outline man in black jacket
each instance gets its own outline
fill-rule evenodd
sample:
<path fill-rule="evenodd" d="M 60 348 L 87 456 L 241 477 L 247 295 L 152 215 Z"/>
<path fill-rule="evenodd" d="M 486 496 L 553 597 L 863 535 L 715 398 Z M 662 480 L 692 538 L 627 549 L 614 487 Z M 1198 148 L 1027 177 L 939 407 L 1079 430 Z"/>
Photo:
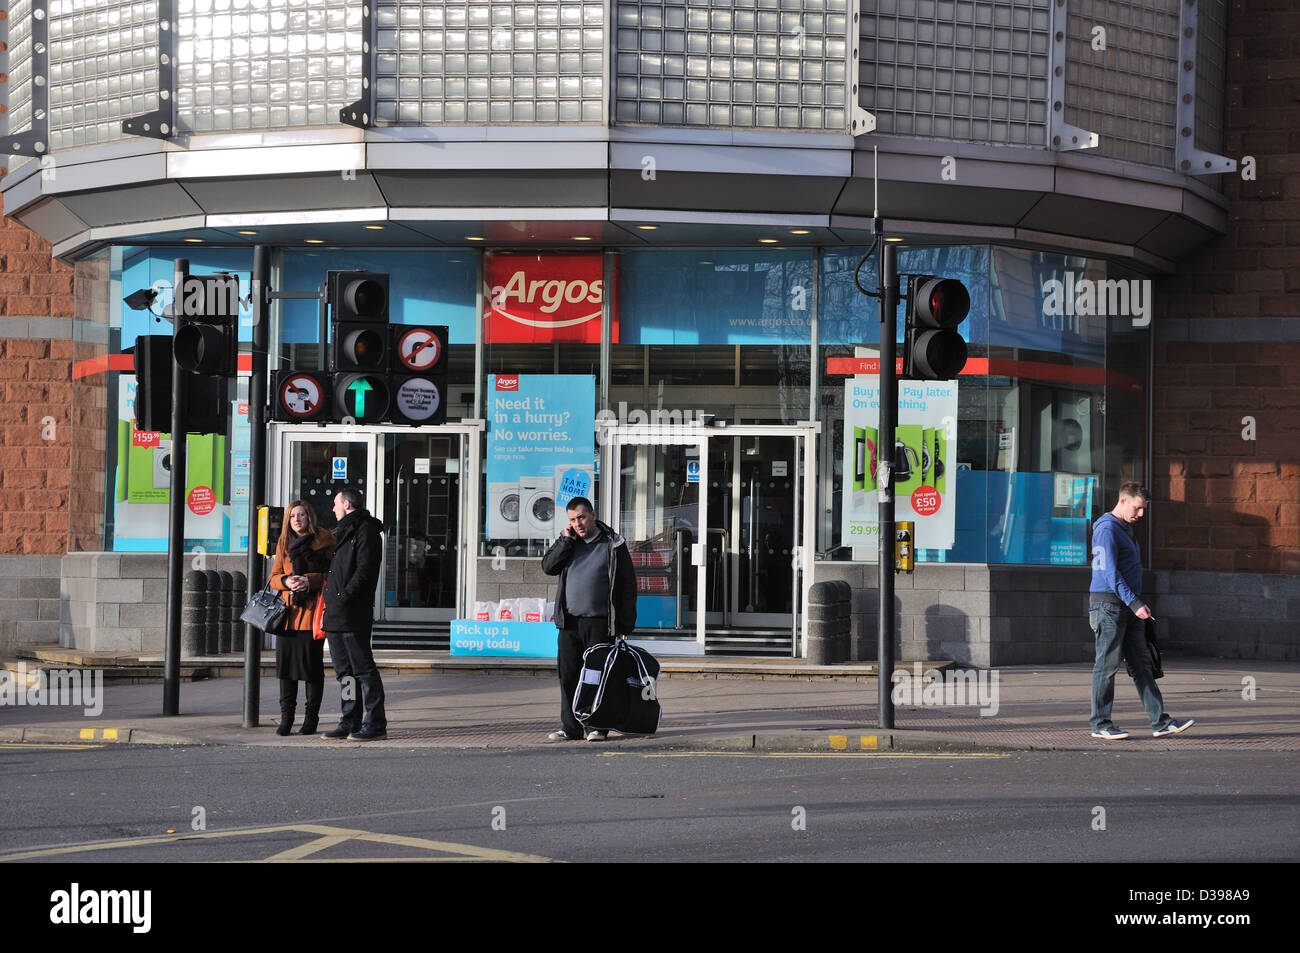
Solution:
<path fill-rule="evenodd" d="M 626 540 L 609 526 L 596 520 L 590 500 L 576 496 L 567 505 L 569 525 L 541 560 L 544 573 L 560 576 L 555 603 L 555 621 L 558 628 L 557 665 L 562 689 L 561 728 L 548 736 L 550 741 L 578 740 L 584 737 L 582 726 L 571 712 L 585 650 L 595 644 L 631 634 L 635 627 L 637 590 L 635 574 Z M 584 735 L 587 741 L 604 741 L 607 732 L 593 730 Z"/>
<path fill-rule="evenodd" d="M 351 488 L 342 490 L 334 498 L 333 511 L 339 522 L 334 530 L 336 548 L 323 591 L 325 602 L 322 626 L 328 636 L 332 663 L 341 687 L 342 713 L 338 727 L 323 734 L 323 738 L 363 741 L 381 740 L 387 737 L 383 685 L 370 648 L 375 595 L 380 573 L 382 523 L 361 506 L 361 495 Z"/>

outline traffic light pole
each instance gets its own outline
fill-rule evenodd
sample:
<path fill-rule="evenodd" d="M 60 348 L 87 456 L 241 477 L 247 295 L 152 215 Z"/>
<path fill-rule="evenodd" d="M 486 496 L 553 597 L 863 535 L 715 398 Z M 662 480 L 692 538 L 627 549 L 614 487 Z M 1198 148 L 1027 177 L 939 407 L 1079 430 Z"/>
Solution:
<path fill-rule="evenodd" d="M 878 693 L 879 729 L 894 729 L 894 710 L 892 698 L 892 677 L 895 662 L 894 561 L 896 526 L 893 476 L 895 449 L 895 431 L 898 405 L 896 361 L 897 312 L 900 297 L 897 270 L 897 247 L 893 244 L 884 242 L 881 257 L 879 282 L 880 332 L 879 380 L 879 438 L 881 451 L 878 462 L 878 537 L 879 550 Z"/>
<path fill-rule="evenodd" d="M 171 361 L 172 375 L 171 465 L 170 472 L 168 564 L 167 585 L 167 614 L 165 638 L 163 715 L 179 716 L 182 586 L 187 458 L 186 430 L 188 425 L 186 413 L 189 374 L 182 370 L 173 356 Z M 188 260 L 178 259 L 174 262 L 173 324 L 180 327 L 184 306 L 184 287 L 188 272 Z"/>
<path fill-rule="evenodd" d="M 266 440 L 265 409 L 267 402 L 267 375 L 270 310 L 270 250 L 265 245 L 255 246 L 251 279 L 252 340 L 251 355 L 251 373 L 248 392 L 248 414 L 250 433 L 250 490 L 249 497 L 247 573 L 249 596 L 261 589 L 264 566 L 257 548 L 258 507 L 264 503 L 266 468 Z M 259 725 L 262 632 L 248 624 L 245 631 L 243 728 L 255 728 Z"/>

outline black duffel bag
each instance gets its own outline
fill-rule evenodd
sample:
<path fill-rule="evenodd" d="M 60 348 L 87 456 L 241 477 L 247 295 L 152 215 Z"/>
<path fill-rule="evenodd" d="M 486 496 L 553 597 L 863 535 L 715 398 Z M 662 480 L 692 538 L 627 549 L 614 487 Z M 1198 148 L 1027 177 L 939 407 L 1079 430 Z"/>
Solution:
<path fill-rule="evenodd" d="M 621 733 L 652 734 L 658 729 L 662 711 L 657 695 L 657 680 L 661 667 L 652 654 L 621 639 L 613 643 L 599 643 L 585 651 L 578 688 L 573 699 L 572 713 L 588 730 L 617 731 Z"/>

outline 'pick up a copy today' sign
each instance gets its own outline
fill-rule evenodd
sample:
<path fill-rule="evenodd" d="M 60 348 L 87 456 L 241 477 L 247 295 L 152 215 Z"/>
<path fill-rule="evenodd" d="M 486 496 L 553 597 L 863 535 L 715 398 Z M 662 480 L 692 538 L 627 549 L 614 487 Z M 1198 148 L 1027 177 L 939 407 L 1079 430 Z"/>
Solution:
<path fill-rule="evenodd" d="M 552 622 L 488 621 L 454 620 L 450 623 L 450 655 L 465 657 L 530 657 L 555 658 L 557 649 L 557 628 Z"/>

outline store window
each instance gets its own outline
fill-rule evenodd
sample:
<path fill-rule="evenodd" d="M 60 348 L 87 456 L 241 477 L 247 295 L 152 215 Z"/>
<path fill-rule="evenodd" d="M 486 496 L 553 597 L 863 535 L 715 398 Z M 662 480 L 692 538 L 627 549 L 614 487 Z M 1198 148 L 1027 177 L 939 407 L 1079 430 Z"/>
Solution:
<path fill-rule="evenodd" d="M 703 412 L 734 423 L 790 424 L 808 419 L 813 307 L 813 251 L 806 249 L 733 249 L 703 248 L 686 250 L 630 250 L 618 254 L 618 334 L 611 339 L 610 410 L 618 415 L 637 411 L 668 413 L 671 420 L 692 419 Z"/>
<path fill-rule="evenodd" d="M 118 552 L 163 552 L 167 551 L 172 433 L 140 433 L 134 427 L 136 380 L 133 374 L 121 373 L 110 383 L 107 444 L 108 499 L 105 509 L 105 547 Z M 185 548 L 216 553 L 246 551 L 248 538 L 249 436 L 247 409 L 247 376 L 233 381 L 219 381 L 216 400 L 224 409 L 225 426 L 222 434 L 190 435 L 187 440 Z M 248 249 L 126 247 L 112 251 L 111 279 L 121 294 L 109 300 L 109 347 L 111 354 L 135 347 L 137 335 L 171 335 L 172 323 L 162 312 L 171 303 L 175 258 L 187 258 L 191 276 L 200 277 L 226 271 L 238 277 L 241 298 L 248 298 L 253 253 Z M 138 290 L 158 292 L 147 308 L 133 309 L 122 300 Z M 251 341 L 251 315 L 246 301 L 241 303 L 240 340 Z"/>
<path fill-rule="evenodd" d="M 1100 260 L 997 247 L 949 246 L 899 250 L 899 274 L 930 274 L 960 278 L 971 292 L 971 313 L 961 329 L 971 353 L 957 384 L 953 472 L 937 474 L 954 507 L 950 533 L 935 534 L 918 524 L 918 559 L 934 561 L 1086 565 L 1088 528 L 1124 479 L 1144 479 L 1145 409 L 1149 284 Z M 828 372 L 834 360 L 876 353 L 878 337 L 877 301 L 854 289 L 851 274 L 865 249 L 829 252 L 822 257 L 819 356 L 824 434 L 819 483 L 824 501 L 818 532 L 820 558 L 875 560 L 877 540 L 847 537 L 844 510 L 870 485 L 869 468 L 846 450 L 846 377 Z M 922 424 L 921 448 L 907 454 L 905 471 L 929 467 L 926 449 L 945 451 L 939 437 L 925 438 L 925 425 L 940 428 L 937 420 Z M 870 460 L 873 447 L 870 428 L 861 426 L 862 459 Z M 862 285 L 875 290 L 875 259 L 861 270 Z M 906 443 L 915 435 L 901 433 L 907 410 L 907 393 L 901 395 L 899 442 Z M 899 308 L 900 332 L 906 310 Z"/>

